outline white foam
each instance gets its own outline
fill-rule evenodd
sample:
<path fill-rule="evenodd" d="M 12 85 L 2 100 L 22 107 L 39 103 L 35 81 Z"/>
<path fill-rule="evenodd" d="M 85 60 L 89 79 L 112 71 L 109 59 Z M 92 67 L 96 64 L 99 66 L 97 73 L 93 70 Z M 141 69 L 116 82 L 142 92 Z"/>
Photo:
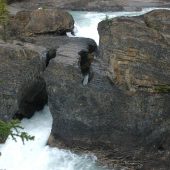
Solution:
<path fill-rule="evenodd" d="M 9 170 L 96 170 L 100 170 L 104 169 L 96 166 L 96 157 L 92 155 L 78 155 L 71 152 L 67 150 L 63 150 L 56 148 L 51 148 L 48 146 L 46 144 L 51 131 L 52 123 L 52 117 L 48 107 L 46 106 L 43 111 L 37 113 L 30 119 L 24 119 L 21 124 L 24 128 L 24 131 L 28 132 L 31 135 L 35 136 L 35 140 L 26 142 L 24 146 L 20 138 L 17 142 L 13 141 L 10 137 L 7 139 L 6 143 L 0 146 L 0 151 L 2 154 L 0 157 L 0 169 Z"/>
<path fill-rule="evenodd" d="M 98 23 L 103 20 L 107 18 L 112 18 L 120 16 L 138 16 L 146 13 L 151 11 L 155 9 L 166 9 L 170 10 L 170 8 L 145 8 L 141 10 L 143 11 L 127 12 L 86 12 L 74 11 L 70 11 L 70 13 L 73 17 L 75 21 L 75 36 L 78 37 L 83 37 L 90 38 L 95 40 L 98 45 L 99 43 L 99 37 L 97 29 Z"/>

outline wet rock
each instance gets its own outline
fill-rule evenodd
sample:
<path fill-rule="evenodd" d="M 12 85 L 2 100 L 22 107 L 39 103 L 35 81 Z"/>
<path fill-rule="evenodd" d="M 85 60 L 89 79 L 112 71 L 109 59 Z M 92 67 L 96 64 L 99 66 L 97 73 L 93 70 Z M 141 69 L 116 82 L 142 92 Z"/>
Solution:
<path fill-rule="evenodd" d="M 23 45 L 18 45 L 0 42 L 0 47 L 0 103 L 0 119 L 3 120 L 8 121 L 13 118 L 16 113 L 23 117 L 31 117 L 35 111 L 42 109 L 47 102 L 47 98 L 46 87 L 45 81 L 41 78 L 41 74 L 44 69 L 44 60 L 40 57 L 39 53 Z"/>

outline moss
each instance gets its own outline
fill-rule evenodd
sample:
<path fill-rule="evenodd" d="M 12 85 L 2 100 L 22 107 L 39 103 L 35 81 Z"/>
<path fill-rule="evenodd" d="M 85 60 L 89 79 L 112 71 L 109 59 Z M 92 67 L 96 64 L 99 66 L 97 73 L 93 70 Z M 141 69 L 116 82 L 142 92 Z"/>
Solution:
<path fill-rule="evenodd" d="M 5 82 L 3 80 L 0 80 L 0 85 L 1 85 Z"/>
<path fill-rule="evenodd" d="M 154 91 L 158 93 L 170 93 L 170 85 L 156 85 L 158 86 L 154 86 Z"/>
<path fill-rule="evenodd" d="M 7 7 L 6 0 L 0 0 L 0 24 L 2 27 L 2 35 L 1 35 L 3 40 L 6 41 L 7 37 L 7 27 L 9 20 L 9 11 L 8 13 Z"/>

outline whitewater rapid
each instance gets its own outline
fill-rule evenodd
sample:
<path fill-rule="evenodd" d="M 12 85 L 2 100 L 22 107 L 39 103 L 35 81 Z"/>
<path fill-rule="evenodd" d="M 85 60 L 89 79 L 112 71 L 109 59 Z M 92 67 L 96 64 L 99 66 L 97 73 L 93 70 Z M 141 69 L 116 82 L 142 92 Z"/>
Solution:
<path fill-rule="evenodd" d="M 17 142 L 13 141 L 9 136 L 5 144 L 0 145 L 0 151 L 2 155 L 0 157 L 0 170 L 103 170 L 105 169 L 96 165 L 96 160 L 97 158 L 93 155 L 85 155 L 87 154 L 79 155 L 75 154 L 67 150 L 60 149 L 56 148 L 51 148 L 48 146 L 46 144 L 51 131 L 52 125 L 52 117 L 48 107 L 46 106 L 42 111 L 38 112 L 30 119 L 22 119 L 21 125 L 24 127 L 24 131 L 28 132 L 31 135 L 35 136 L 35 140 L 26 142 L 23 146 L 22 140 L 18 138 Z"/>
<path fill-rule="evenodd" d="M 165 9 L 170 10 L 170 8 L 144 8 L 140 11 L 128 12 L 93 12 L 75 11 L 69 11 L 70 13 L 73 17 L 75 21 L 75 27 L 74 29 L 75 37 L 82 37 L 94 39 L 97 44 L 99 44 L 99 37 L 97 29 L 98 23 L 103 20 L 107 18 L 109 18 L 108 19 L 117 17 L 122 16 L 128 16 L 130 17 L 135 16 L 139 16 L 156 9 Z M 68 36 L 72 36 L 69 32 L 68 35 Z"/>

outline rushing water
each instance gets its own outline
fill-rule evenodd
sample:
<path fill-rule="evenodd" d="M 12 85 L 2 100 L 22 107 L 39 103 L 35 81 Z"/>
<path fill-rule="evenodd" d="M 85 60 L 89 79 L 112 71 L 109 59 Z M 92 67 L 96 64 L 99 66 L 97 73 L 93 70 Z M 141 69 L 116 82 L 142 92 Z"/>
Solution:
<path fill-rule="evenodd" d="M 31 135 L 35 136 L 35 140 L 26 142 L 24 146 L 22 142 L 19 138 L 17 142 L 13 141 L 9 136 L 5 144 L 0 146 L 1 157 L 0 158 L 0 170 L 104 170 L 104 169 L 96 165 L 96 157 L 92 155 L 79 155 L 72 153 L 69 151 L 55 148 L 51 148 L 46 145 L 51 130 L 52 124 L 52 117 L 48 107 L 46 106 L 43 111 L 37 113 L 30 119 L 23 119 L 21 125 L 24 127 L 24 131 L 28 132 Z"/>
<path fill-rule="evenodd" d="M 120 16 L 130 16 L 128 17 L 134 16 L 138 16 L 151 11 L 155 9 L 162 9 L 160 8 L 145 8 L 141 10 L 143 11 L 127 12 L 84 12 L 70 11 L 70 13 L 73 17 L 75 21 L 75 30 L 74 28 L 75 36 L 78 37 L 86 37 L 91 38 L 95 40 L 98 45 L 99 42 L 99 36 L 97 30 L 98 23 L 103 20 L 107 18 L 112 18 Z M 164 9 L 170 9 L 170 8 L 161 8 Z M 70 36 L 71 36 L 71 34 L 67 34 Z"/>
<path fill-rule="evenodd" d="M 55 148 L 51 148 L 46 145 L 51 130 L 52 124 L 52 118 L 49 110 L 47 105 L 42 112 L 38 112 L 30 119 L 24 119 L 21 124 L 24 128 L 24 131 L 28 132 L 31 135 L 35 136 L 35 140 L 26 142 L 24 146 L 20 139 L 16 143 L 9 137 L 4 145 L 0 145 L 0 151 L 2 155 L 0 157 L 0 170 L 103 170 L 107 168 L 100 167 L 96 165 L 96 157 L 91 155 L 78 155 L 71 152 L 67 150 L 63 150 Z M 70 12 L 73 16 L 75 20 L 75 36 L 80 37 L 86 37 L 94 39 L 98 44 L 99 38 L 97 31 L 97 24 L 107 16 L 111 18 L 119 16 L 134 16 L 141 15 L 154 9 L 148 8 L 149 9 L 144 9 L 140 12 L 111 12 L 104 13 L 92 12 Z"/>

